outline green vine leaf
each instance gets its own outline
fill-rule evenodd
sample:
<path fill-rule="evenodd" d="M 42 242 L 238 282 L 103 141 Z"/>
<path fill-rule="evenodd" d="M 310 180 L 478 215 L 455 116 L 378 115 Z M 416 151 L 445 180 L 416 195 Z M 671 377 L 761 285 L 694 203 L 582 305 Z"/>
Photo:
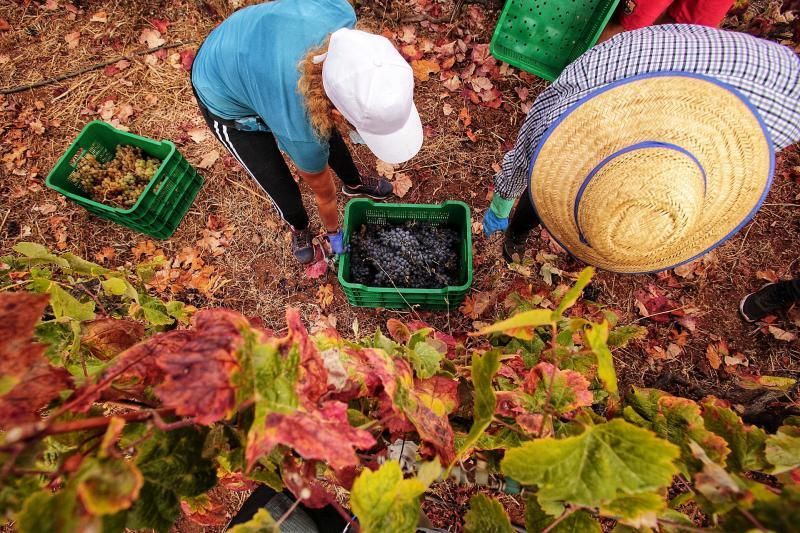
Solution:
<path fill-rule="evenodd" d="M 557 320 L 561 319 L 565 311 L 570 308 L 575 304 L 585 288 L 590 282 L 595 272 L 593 267 L 587 267 L 582 270 L 577 279 L 575 284 L 565 293 L 558 306 L 553 312 L 553 317 Z"/>
<path fill-rule="evenodd" d="M 521 340 L 529 341 L 533 339 L 535 334 L 533 330 L 537 327 L 555 324 L 553 312 L 547 309 L 537 309 L 517 314 L 507 319 L 486 327 L 470 335 L 487 335 L 491 333 L 503 333 Z"/>
<path fill-rule="evenodd" d="M 90 459 L 81 464 L 81 470 L 78 474 L 77 489 L 77 494 L 87 511 L 94 515 L 110 515 L 129 508 L 138 497 L 143 481 L 142 475 L 136 466 L 132 462 L 122 459 Z"/>
<path fill-rule="evenodd" d="M 67 269 L 71 267 L 68 261 L 48 251 L 46 247 L 40 244 L 31 242 L 19 242 L 11 249 L 24 256 L 28 260 L 18 260 L 32 265 L 45 264 L 52 264 Z"/>
<path fill-rule="evenodd" d="M 616 327 L 609 332 L 607 344 L 610 348 L 623 348 L 631 341 L 641 339 L 647 337 L 647 328 L 642 326 L 630 325 L 626 325 L 622 326 Z"/>
<path fill-rule="evenodd" d="M 413 347 L 408 349 L 408 358 L 412 365 L 417 376 L 423 379 L 429 378 L 435 375 L 440 369 L 441 361 L 444 354 L 436 349 L 428 340 L 415 343 Z"/>
<path fill-rule="evenodd" d="M 599 522 L 589 513 L 583 510 L 577 510 L 550 529 L 551 533 L 601 533 L 602 529 Z M 531 494 L 527 496 L 525 504 L 525 522 L 526 530 L 530 533 L 539 532 L 551 526 L 557 517 L 552 516 L 546 513 L 540 505 L 535 495 Z"/>
<path fill-rule="evenodd" d="M 665 495 L 653 492 L 646 492 L 637 494 L 623 496 L 605 504 L 600 507 L 600 514 L 604 516 L 614 518 L 620 523 L 639 529 L 644 528 L 656 529 L 658 525 L 657 521 L 659 514 L 666 510 L 666 502 Z"/>
<path fill-rule="evenodd" d="M 653 431 L 658 435 L 677 445 L 681 450 L 681 470 L 688 475 L 702 468 L 702 464 L 697 460 L 690 447 L 690 442 L 694 442 L 701 446 L 711 460 L 723 466 L 730 451 L 727 442 L 717 434 L 707 429 L 698 404 L 691 400 L 672 396 L 659 390 L 633 387 L 626 399 L 628 404 L 623 411 L 625 419 L 632 423 Z"/>
<path fill-rule="evenodd" d="M 87 321 L 95 318 L 95 304 L 93 301 L 81 302 L 59 286 L 56 282 L 50 282 L 43 292 L 49 293 L 51 297 L 50 302 L 54 314 L 57 319 L 67 318 L 79 321 Z"/>
<path fill-rule="evenodd" d="M 464 533 L 514 533 L 514 529 L 511 525 L 509 518 L 500 502 L 483 494 L 477 494 L 471 498 L 469 503 L 470 507 L 464 518 Z"/>
<path fill-rule="evenodd" d="M 775 435 L 770 435 L 767 439 L 765 453 L 766 459 L 773 467 L 770 473 L 777 474 L 790 471 L 800 467 L 800 417 L 791 417 L 786 420 L 784 425 L 780 427 Z"/>
<path fill-rule="evenodd" d="M 524 484 L 537 486 L 540 501 L 561 501 L 594 508 L 609 503 L 623 496 L 657 491 L 668 486 L 677 470 L 673 462 L 680 454 L 677 447 L 647 431 L 619 419 L 603 424 L 586 427 L 580 435 L 561 439 L 547 438 L 525 443 L 519 448 L 508 450 L 501 464 L 502 473 Z"/>
<path fill-rule="evenodd" d="M 761 470 L 767 467 L 766 459 L 764 453 L 767 436 L 765 432 L 757 427 L 744 424 L 740 417 L 723 401 L 709 396 L 701 402 L 701 406 L 706 428 L 723 438 L 729 445 L 731 452 L 727 457 L 727 466 L 733 472 L 739 472 L 751 470 Z"/>
<path fill-rule="evenodd" d="M 69 252 L 61 254 L 61 258 L 67 261 L 71 270 L 76 273 L 94 276 L 98 276 L 106 274 L 111 271 L 110 270 L 95 263 L 82 258 Z"/>
<path fill-rule="evenodd" d="M 377 471 L 365 469 L 354 482 L 351 494 L 351 503 L 354 513 L 358 517 L 360 529 L 364 533 L 383 533 L 389 531 L 396 533 L 415 532 L 419 516 L 419 504 L 420 498 L 427 488 L 429 479 L 423 481 L 419 478 L 403 479 L 403 473 L 398 462 L 390 461 L 381 466 Z"/>
<path fill-rule="evenodd" d="M 612 397 L 616 398 L 618 395 L 618 387 L 617 378 L 614 366 L 612 354 L 607 345 L 608 337 L 608 322 L 604 321 L 603 323 L 591 325 L 584 331 L 584 335 L 587 346 L 590 348 L 597 358 L 597 374 L 606 389 Z"/>
<path fill-rule="evenodd" d="M 251 520 L 243 524 L 239 524 L 228 530 L 229 533 L 279 533 L 280 529 L 273 518 L 267 510 L 261 507 L 256 513 Z"/>
<path fill-rule="evenodd" d="M 474 391 L 473 424 L 461 448 L 457 451 L 455 463 L 459 458 L 470 451 L 490 424 L 493 418 L 496 406 L 496 395 L 492 385 L 492 381 L 500 366 L 499 356 L 497 352 L 489 351 L 481 355 L 476 352 L 472 359 L 471 373 Z"/>

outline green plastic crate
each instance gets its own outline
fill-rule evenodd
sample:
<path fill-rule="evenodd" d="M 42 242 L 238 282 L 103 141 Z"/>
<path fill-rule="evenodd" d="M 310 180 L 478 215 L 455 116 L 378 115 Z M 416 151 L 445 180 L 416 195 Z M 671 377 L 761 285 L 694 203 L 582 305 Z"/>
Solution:
<path fill-rule="evenodd" d="M 501 14 L 490 45 L 490 51 L 498 59 L 550 81 L 555 80 L 567 65 L 594 45 L 611 17 L 620 0 L 508 0 Z"/>
<path fill-rule="evenodd" d="M 469 205 L 458 201 L 447 201 L 438 205 L 377 203 L 367 199 L 353 199 L 345 207 L 344 226 L 345 242 L 349 242 L 351 234 L 364 223 L 375 224 L 397 223 L 412 220 L 416 220 L 434 224 L 444 224 L 457 228 L 461 233 L 462 241 L 459 260 L 459 285 L 435 289 L 429 289 L 372 287 L 350 281 L 350 253 L 341 255 L 338 272 L 338 279 L 350 304 L 359 307 L 386 308 L 402 308 L 413 307 L 425 310 L 454 310 L 460 305 L 470 288 L 473 276 L 472 263 L 471 218 Z"/>
<path fill-rule="evenodd" d="M 94 215 L 110 220 L 121 225 L 159 239 L 166 239 L 172 235 L 190 207 L 202 185 L 203 179 L 178 151 L 171 141 L 158 141 L 121 131 L 102 121 L 92 121 L 86 125 L 55 166 L 46 179 L 47 186 L 82 206 Z M 158 170 L 136 203 L 128 209 L 113 207 L 87 198 L 84 191 L 68 179 L 80 160 L 88 153 L 92 153 L 99 162 L 106 162 L 114 157 L 116 146 L 122 144 L 141 148 L 144 153 L 161 161 Z"/>

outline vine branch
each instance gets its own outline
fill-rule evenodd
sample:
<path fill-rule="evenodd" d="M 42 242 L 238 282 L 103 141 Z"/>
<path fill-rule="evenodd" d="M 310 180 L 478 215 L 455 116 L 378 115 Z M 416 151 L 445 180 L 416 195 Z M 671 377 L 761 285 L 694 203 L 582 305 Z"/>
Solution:
<path fill-rule="evenodd" d="M 116 63 L 121 60 L 132 60 L 134 57 L 151 53 L 161 50 L 165 50 L 195 43 L 194 39 L 187 41 L 181 41 L 174 43 L 162 45 L 142 51 L 120 56 L 73 71 L 32 83 L 6 88 L 0 89 L 0 95 L 5 95 L 33 89 L 75 77 L 107 66 Z"/>

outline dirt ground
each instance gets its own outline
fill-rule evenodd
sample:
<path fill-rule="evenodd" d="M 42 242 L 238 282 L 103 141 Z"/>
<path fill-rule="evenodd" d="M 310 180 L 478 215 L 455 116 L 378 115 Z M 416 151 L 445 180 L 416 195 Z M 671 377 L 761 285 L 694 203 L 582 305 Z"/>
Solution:
<path fill-rule="evenodd" d="M 201 306 L 225 306 L 262 319 L 268 327 L 281 330 L 286 305 L 297 307 L 309 323 L 335 323 L 341 332 L 372 332 L 389 318 L 410 313 L 349 307 L 332 270 L 319 279 L 309 279 L 291 257 L 289 236 L 264 195 L 214 138 L 198 131 L 204 127 L 190 88 L 188 73 L 181 63 L 219 21 L 232 12 L 234 6 L 221 0 L 141 1 L 126 0 L 37 2 L 0 0 L 0 14 L 10 27 L 0 32 L 0 89 L 31 83 L 147 49 L 145 29 L 157 29 L 166 45 L 186 43 L 154 54 L 133 56 L 128 65 L 114 63 L 59 82 L 0 97 L 0 251 L 6 253 L 16 242 L 30 240 L 95 260 L 100 253 L 107 266 L 134 264 L 144 253 L 147 237 L 93 216 L 44 186 L 44 178 L 87 121 L 104 118 L 149 138 L 173 140 L 192 165 L 201 165 L 216 150 L 221 157 L 201 172 L 206 182 L 177 232 L 168 240 L 155 243 L 172 260 L 189 248 L 198 247 L 208 270 L 182 275 L 212 277 L 196 287 L 163 285 L 158 292 Z M 780 153 L 775 183 L 763 208 L 744 229 L 705 259 L 686 269 L 654 275 L 619 275 L 603 272 L 595 278 L 593 299 L 619 313 L 621 322 L 648 326 L 648 337 L 615 354 L 621 383 L 652 386 L 696 398 L 712 393 L 740 405 L 766 407 L 775 399 L 741 388 L 741 376 L 765 374 L 800 377 L 800 314 L 796 310 L 764 324 L 748 325 L 737 316 L 739 298 L 771 279 L 800 277 L 800 146 Z M 525 112 L 519 89 L 528 89 L 528 104 L 547 84 L 513 70 L 493 81 L 504 103 L 497 109 L 472 103 L 460 93 L 446 90 L 437 74 L 416 86 L 416 102 L 425 126 L 426 141 L 420 155 L 395 170 L 410 176 L 412 185 L 402 202 L 435 203 L 455 198 L 471 205 L 473 222 L 479 222 L 485 212 L 495 167 L 513 144 Z M 489 240 L 474 232 L 474 297 L 489 303 L 480 315 L 468 316 L 456 308 L 447 313 L 411 313 L 446 331 L 470 331 L 474 320 L 489 321 L 504 314 L 503 301 L 509 291 L 531 285 L 533 292 L 552 292 L 539 271 L 557 269 L 553 284 L 564 283 L 583 266 L 562 253 L 553 253 L 550 241 L 537 233 L 531 240 L 525 268 L 509 269 L 500 256 L 500 236 Z M 366 2 L 358 11 L 364 29 L 402 33 L 402 26 L 413 26 L 417 36 L 441 43 L 467 37 L 473 43 L 489 43 L 498 12 L 478 5 L 466 5 L 448 23 L 453 3 L 443 3 L 438 16 L 424 15 L 406 3 Z M 364 174 L 376 173 L 376 160 L 363 145 L 352 147 L 356 162 Z M 718 350 L 723 342 L 722 364 L 714 369 L 706 352 Z M 328 305 L 319 294 L 319 287 L 328 284 L 333 288 L 333 302 Z M 197 245 L 210 237 L 225 240 L 223 247 Z M 468 130 L 458 115 L 466 107 L 473 123 Z M 645 308 L 656 299 L 663 304 L 655 314 Z M 313 215 L 313 200 L 306 194 L 306 204 Z"/>

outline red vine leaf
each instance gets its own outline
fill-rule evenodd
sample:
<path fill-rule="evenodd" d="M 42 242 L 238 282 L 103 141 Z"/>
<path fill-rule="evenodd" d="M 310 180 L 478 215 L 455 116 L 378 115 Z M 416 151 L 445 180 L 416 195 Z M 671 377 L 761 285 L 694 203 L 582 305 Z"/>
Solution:
<path fill-rule="evenodd" d="M 83 334 L 81 340 L 81 344 L 89 349 L 92 355 L 102 360 L 109 360 L 140 341 L 144 335 L 144 327 L 139 322 L 110 318 L 104 318 L 91 321 L 83 325 Z"/>
<path fill-rule="evenodd" d="M 281 444 L 291 447 L 300 455 L 307 460 L 317 459 L 323 461 L 336 470 L 359 464 L 359 460 L 355 453 L 355 449 L 368 449 L 375 445 L 375 440 L 369 432 L 351 427 L 346 416 L 347 405 L 341 402 L 328 402 L 321 409 L 311 412 L 297 411 L 289 414 L 273 412 L 267 415 L 264 429 L 259 435 L 259 439 L 248 442 L 246 453 L 248 465 L 252 466 L 260 457 L 270 453 L 276 445 Z"/>
<path fill-rule="evenodd" d="M 316 346 L 309 336 L 308 331 L 302 322 L 298 310 L 293 308 L 287 308 L 286 318 L 289 330 L 289 336 L 282 341 L 282 352 L 292 348 L 296 344 L 299 350 L 301 372 L 297 384 L 296 391 L 301 402 L 305 405 L 314 406 L 328 390 L 328 373 L 322 358 Z"/>
<path fill-rule="evenodd" d="M 326 507 L 334 498 L 319 481 L 316 476 L 316 461 L 298 461 L 293 456 L 288 456 L 283 464 L 281 471 L 281 477 L 286 486 L 303 505 L 309 508 L 318 509 Z"/>
<path fill-rule="evenodd" d="M 250 327 L 247 319 L 239 313 L 218 309 L 199 311 L 193 318 L 193 328 L 182 344 L 173 345 L 171 350 L 161 350 L 157 357 L 157 365 L 165 374 L 164 382 L 154 390 L 166 408 L 174 408 L 177 415 L 191 417 L 199 424 L 211 424 L 227 417 L 235 407 L 236 389 L 231 377 L 240 369 L 235 353 L 246 343 L 240 330 Z"/>
<path fill-rule="evenodd" d="M 29 293 L 8 293 L 0 295 L 0 375 L 5 379 L 22 377 L 30 367 L 42 358 L 45 348 L 43 344 L 32 342 L 35 326 L 43 314 L 48 302 L 49 296 Z"/>
<path fill-rule="evenodd" d="M 210 492 L 188 500 L 181 500 L 180 504 L 181 510 L 187 518 L 198 525 L 207 527 L 222 526 L 226 525 L 230 518 L 226 511 L 226 504 L 214 490 Z"/>
<path fill-rule="evenodd" d="M 38 411 L 55 399 L 61 391 L 72 387 L 72 379 L 67 370 L 50 365 L 44 356 L 44 345 L 32 341 L 35 326 L 44 311 L 48 301 L 48 296 L 23 293 L 0 293 L 0 379 L 0 428 L 5 428 L 22 423 L 39 420 Z"/>

